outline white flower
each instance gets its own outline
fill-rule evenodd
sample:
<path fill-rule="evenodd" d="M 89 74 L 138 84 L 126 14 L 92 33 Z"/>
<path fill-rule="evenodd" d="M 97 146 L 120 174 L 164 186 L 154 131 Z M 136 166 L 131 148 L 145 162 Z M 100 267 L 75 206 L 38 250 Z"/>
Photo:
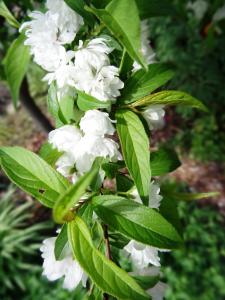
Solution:
<path fill-rule="evenodd" d="M 77 261 L 73 259 L 72 253 L 68 244 L 64 254 L 64 258 L 58 262 L 55 258 L 54 252 L 56 237 L 52 237 L 44 240 L 40 250 L 42 253 L 42 258 L 44 259 L 43 266 L 43 275 L 47 277 L 49 281 L 54 281 L 64 276 L 64 281 L 63 286 L 65 289 L 72 290 L 78 286 L 81 281 L 83 286 L 86 287 L 87 276 L 81 268 Z"/>
<path fill-rule="evenodd" d="M 120 158 L 119 148 L 118 144 L 111 139 L 98 136 L 90 135 L 85 135 L 81 140 L 79 144 L 79 146 L 76 152 L 76 167 L 79 172 L 83 174 L 84 173 L 88 171 L 91 167 L 95 159 L 95 158 L 100 157 L 107 158 L 111 161 L 115 162 L 116 161 Z"/>
<path fill-rule="evenodd" d="M 147 22 L 146 20 L 141 22 L 141 51 L 148 65 L 154 63 L 155 61 L 155 53 L 151 46 L 150 47 L 149 32 L 149 27 Z M 133 65 L 133 71 L 136 71 L 142 68 L 140 64 L 139 63 L 135 61 Z"/>
<path fill-rule="evenodd" d="M 75 182 L 79 176 L 90 170 L 96 157 L 102 157 L 114 162 L 121 158 L 118 144 L 110 138 L 104 137 L 105 134 L 113 134 L 115 130 L 110 119 L 109 120 L 108 114 L 95 110 L 90 110 L 85 114 L 80 123 L 82 131 L 74 126 L 70 125 L 66 125 L 50 132 L 48 140 L 50 144 L 51 144 L 60 151 L 64 152 L 62 156 L 56 161 L 56 168 L 63 176 L 68 178 Z"/>
<path fill-rule="evenodd" d="M 113 66 L 104 66 L 98 71 L 87 67 L 83 69 L 76 68 L 76 74 L 74 79 L 75 81 L 75 86 L 78 90 L 83 91 L 88 94 L 96 98 L 101 101 L 105 101 L 109 100 L 114 101 L 120 94 L 119 90 L 123 88 L 124 84 L 119 78 L 119 69 Z"/>
<path fill-rule="evenodd" d="M 81 131 L 77 128 L 74 126 L 70 125 L 66 125 L 64 126 L 54 130 L 49 133 L 49 137 L 48 139 L 50 144 L 51 144 L 60 151 L 74 151 L 78 143 L 82 137 Z"/>
<path fill-rule="evenodd" d="M 76 161 L 75 157 L 72 152 L 66 152 L 57 160 L 56 165 L 57 171 L 65 177 L 67 178 L 72 176 L 72 170 L 75 166 Z"/>
<path fill-rule="evenodd" d="M 163 128 L 164 123 L 164 119 L 165 113 L 164 106 L 162 105 L 150 105 L 146 110 L 142 112 L 143 117 L 144 117 L 148 124 L 150 130 Z"/>
<path fill-rule="evenodd" d="M 204 16 L 208 8 L 208 3 L 206 1 L 202 0 L 198 0 L 194 2 L 188 2 L 187 7 L 188 9 L 192 10 L 196 18 L 196 19 L 200 21 Z"/>
<path fill-rule="evenodd" d="M 65 59 L 66 50 L 62 45 L 70 43 L 74 40 L 76 34 L 83 22 L 82 18 L 75 12 L 66 5 L 64 1 L 60 0 L 50 0 L 46 2 L 49 9 L 46 13 L 36 12 L 32 12 L 30 15 L 31 21 L 25 23 L 21 26 L 20 31 L 25 30 L 25 34 L 27 38 L 24 44 L 30 46 L 30 51 L 33 56 L 34 54 L 34 61 L 47 71 L 54 72 L 60 67 Z"/>
<path fill-rule="evenodd" d="M 34 54 L 34 61 L 47 71 L 54 71 L 59 66 L 61 59 L 64 55 L 65 51 L 64 47 L 57 42 L 57 27 L 55 23 L 55 18 L 48 12 L 44 14 L 40 12 L 32 12 L 29 17 L 34 20 L 25 23 L 21 26 L 20 31 L 23 31 L 25 28 L 25 33 L 27 38 L 24 44 L 30 46 L 30 51 L 33 56 Z"/>
<path fill-rule="evenodd" d="M 52 14 L 56 16 L 56 22 L 58 30 L 58 41 L 63 44 L 67 44 L 71 43 L 74 39 L 81 26 L 82 24 L 83 26 L 83 20 L 81 16 L 79 15 L 73 10 L 62 0 L 47 0 L 46 6 Z"/>
<path fill-rule="evenodd" d="M 108 55 L 113 49 L 107 46 L 105 42 L 107 41 L 103 38 L 95 38 L 88 43 L 87 46 L 83 46 L 83 41 L 79 41 L 79 47 L 78 49 L 75 53 L 75 66 L 79 69 L 84 69 L 89 68 L 92 70 L 98 71 L 104 66 L 109 65 L 109 60 Z"/>
<path fill-rule="evenodd" d="M 163 197 L 160 194 L 160 188 L 159 184 L 153 181 L 151 182 L 150 183 L 150 188 L 149 186 L 150 191 L 149 196 L 149 207 L 152 208 L 158 209 L 160 207 L 160 203 Z M 135 198 L 134 200 L 139 203 L 142 203 L 141 199 L 136 188 L 131 193 Z"/>
<path fill-rule="evenodd" d="M 167 288 L 168 288 L 168 285 L 160 281 L 155 285 L 155 286 L 147 291 L 151 296 L 152 298 L 152 300 L 163 300 L 164 298 L 165 293 Z"/>
<path fill-rule="evenodd" d="M 112 51 L 112 48 L 108 47 L 104 38 L 97 38 L 90 41 L 87 46 L 83 46 L 83 42 L 80 41 L 79 49 L 75 52 L 75 66 L 76 72 L 74 73 L 74 77 L 75 87 L 79 90 L 83 91 L 88 94 L 93 96 L 102 101 L 115 100 L 120 94 L 119 90 L 123 88 L 124 86 L 123 82 L 119 79 L 119 69 L 115 67 L 110 65 L 108 54 Z"/>
<path fill-rule="evenodd" d="M 35 62 L 45 70 L 49 72 L 53 72 L 57 70 L 65 59 L 66 55 L 66 51 L 64 47 L 59 45 L 55 45 L 47 44 L 47 45 L 43 43 L 39 46 L 31 48 L 31 54 L 34 55 L 34 62 Z M 27 42 L 24 43 L 27 44 Z"/>
<path fill-rule="evenodd" d="M 147 246 L 141 243 L 131 240 L 124 248 L 130 255 L 132 261 L 136 268 L 139 269 L 147 267 L 150 263 L 155 266 L 159 267 L 160 265 L 160 259 L 158 255 L 158 249 L 150 246 Z"/>
<path fill-rule="evenodd" d="M 106 113 L 96 110 L 88 110 L 82 118 L 80 122 L 80 128 L 84 133 L 85 134 L 95 135 L 96 136 L 113 135 L 115 131 L 115 129 L 112 124 L 112 122 L 109 117 L 108 113 Z"/>
<path fill-rule="evenodd" d="M 164 198 L 160 195 L 160 188 L 159 184 L 158 184 L 153 181 L 150 184 L 150 188 L 149 203 L 149 207 L 157 209 L 160 207 L 161 200 Z"/>
<path fill-rule="evenodd" d="M 50 73 L 47 74 L 43 79 L 43 80 L 48 81 L 49 86 L 53 81 L 56 81 L 58 89 L 61 90 L 68 88 L 69 86 L 72 87 L 74 86 L 74 75 L 76 71 L 73 62 L 71 61 L 74 56 L 74 52 L 72 51 L 66 51 L 68 52 L 64 52 L 64 56 L 62 56 L 57 68 L 54 72 Z"/>
<path fill-rule="evenodd" d="M 218 9 L 213 16 L 213 22 L 218 22 L 224 19 L 225 17 L 225 5 L 224 5 Z"/>

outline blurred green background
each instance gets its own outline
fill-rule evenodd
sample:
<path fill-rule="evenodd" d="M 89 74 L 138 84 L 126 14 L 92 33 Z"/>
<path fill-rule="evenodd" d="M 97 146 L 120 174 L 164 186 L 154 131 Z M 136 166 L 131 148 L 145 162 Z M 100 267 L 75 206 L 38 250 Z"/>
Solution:
<path fill-rule="evenodd" d="M 166 180 L 175 182 L 182 188 L 182 182 L 188 182 L 188 191 L 220 191 L 220 197 L 197 202 L 178 203 L 178 208 L 184 230 L 185 245 L 183 249 L 161 255 L 162 261 L 163 280 L 169 284 L 165 299 L 172 300 L 225 300 L 225 232 L 224 228 L 225 198 L 225 178 L 224 174 L 225 152 L 225 94 L 224 90 L 225 76 L 225 6 L 222 20 L 215 20 L 215 14 L 224 4 L 223 0 L 200 1 L 198 6 L 194 5 L 196 1 L 173 0 L 173 5 L 176 12 L 173 16 L 156 17 L 149 20 L 149 34 L 152 46 L 157 54 L 157 61 L 170 63 L 176 69 L 176 75 L 167 88 L 187 91 L 201 100 L 209 107 L 210 113 L 204 114 L 185 108 L 169 109 L 167 112 L 165 128 L 153 133 L 152 143 L 155 148 L 162 142 L 176 148 L 184 165 Z M 41 275 L 41 260 L 39 250 L 40 243 L 43 238 L 54 234 L 55 228 L 51 222 L 49 213 L 28 196 L 11 186 L 0 170 L 0 299 L 5 300 L 17 299 L 30 300 L 51 300 L 84 299 L 83 291 L 79 289 L 72 293 L 62 290 L 61 282 L 49 283 Z M 26 103 L 22 103 L 16 112 L 13 107 L 5 79 L 3 64 L 3 59 L 10 44 L 16 35 L 16 31 L 7 25 L 0 16 L 0 145 L 21 145 L 37 152 L 47 135 L 47 131 L 40 124 L 38 117 L 31 116 L 31 112 Z M 51 122 L 47 112 L 45 100 L 48 87 L 42 81 L 43 71 L 31 63 L 28 76 L 30 94 L 38 110 Z M 19 20 L 23 20 L 29 10 L 41 6 L 43 1 L 20 0 L 20 1 L 4 1 Z"/>

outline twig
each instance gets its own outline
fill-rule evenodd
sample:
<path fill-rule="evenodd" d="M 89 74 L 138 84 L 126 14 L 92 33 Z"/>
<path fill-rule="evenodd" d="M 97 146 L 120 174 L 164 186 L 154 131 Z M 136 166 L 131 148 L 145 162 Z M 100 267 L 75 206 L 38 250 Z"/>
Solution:
<path fill-rule="evenodd" d="M 111 252 L 110 247 L 110 245 L 108 233 L 108 227 L 105 223 L 103 226 L 104 233 L 104 237 L 106 246 L 106 255 L 109 260 L 112 260 Z M 104 300 L 109 300 L 109 296 L 108 294 L 104 294 L 103 297 Z"/>
<path fill-rule="evenodd" d="M 104 235 L 106 247 L 106 255 L 109 260 L 112 260 L 111 252 L 110 247 L 108 232 L 108 226 L 105 224 L 103 225 Z"/>

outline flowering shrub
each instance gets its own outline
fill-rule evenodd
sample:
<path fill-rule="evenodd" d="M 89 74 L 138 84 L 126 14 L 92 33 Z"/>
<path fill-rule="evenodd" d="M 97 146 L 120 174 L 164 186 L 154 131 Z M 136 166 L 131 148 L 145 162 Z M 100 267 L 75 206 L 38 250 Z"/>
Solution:
<path fill-rule="evenodd" d="M 64 277 L 63 288 L 74 290 L 80 283 L 87 288 L 90 299 L 107 299 L 111 296 L 120 299 L 162 299 L 165 286 L 160 280 L 160 263 L 159 252 L 179 248 L 182 244 L 181 232 L 174 199 L 190 199 L 190 195 L 176 194 L 173 190 L 161 189 L 158 177 L 176 169 L 180 164 L 175 152 L 163 148 L 152 153 L 150 158 L 149 130 L 163 127 L 164 106 L 179 104 L 206 110 L 205 106 L 195 98 L 181 91 L 163 91 L 158 89 L 173 77 L 173 71 L 166 65 L 154 62 L 155 56 L 146 35 L 146 23 L 144 19 L 160 13 L 153 1 L 150 7 L 148 1 L 129 0 L 79 1 L 47 0 L 44 12 L 34 11 L 29 15 L 30 20 L 19 26 L 5 6 L 1 4 L 2 13 L 11 24 L 19 29 L 20 35 L 10 48 L 5 59 L 5 69 L 14 102 L 17 103 L 20 87 L 31 58 L 47 72 L 43 80 L 49 83 L 48 103 L 49 109 L 55 120 L 56 129 L 49 133 L 48 143 L 43 146 L 39 156 L 20 147 L 1 147 L 0 152 L 0 162 L 3 170 L 14 183 L 34 197 L 44 205 L 52 209 L 55 222 L 62 225 L 55 236 L 45 240 L 41 248 L 44 269 L 43 274 L 51 281 Z M 128 257 L 133 267 L 133 272 L 129 274 L 120 267 L 118 258 L 120 254 Z M 172 8 L 166 0 L 163 14 L 172 12 Z"/>

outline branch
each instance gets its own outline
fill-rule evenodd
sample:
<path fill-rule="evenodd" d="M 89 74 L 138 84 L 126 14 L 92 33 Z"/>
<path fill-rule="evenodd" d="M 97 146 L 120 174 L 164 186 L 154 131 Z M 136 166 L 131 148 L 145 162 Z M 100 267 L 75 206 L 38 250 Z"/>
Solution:
<path fill-rule="evenodd" d="M 54 129 L 50 122 L 40 109 L 36 104 L 33 99 L 30 95 L 29 90 L 27 79 L 25 78 L 23 81 L 21 88 L 20 99 L 20 101 L 26 109 L 38 124 L 44 131 L 48 133 L 50 131 Z"/>
<path fill-rule="evenodd" d="M 109 260 L 112 260 L 111 252 L 110 247 L 110 245 L 108 233 L 108 227 L 105 223 L 103 226 L 104 233 L 104 237 L 106 246 L 106 255 Z"/>
<path fill-rule="evenodd" d="M 108 233 L 108 227 L 105 223 L 103 226 L 104 233 L 104 237 L 106 246 L 106 255 L 109 260 L 112 260 L 111 252 L 110 247 L 110 245 Z M 103 297 L 104 300 L 109 300 L 109 296 L 108 294 L 104 294 Z"/>

